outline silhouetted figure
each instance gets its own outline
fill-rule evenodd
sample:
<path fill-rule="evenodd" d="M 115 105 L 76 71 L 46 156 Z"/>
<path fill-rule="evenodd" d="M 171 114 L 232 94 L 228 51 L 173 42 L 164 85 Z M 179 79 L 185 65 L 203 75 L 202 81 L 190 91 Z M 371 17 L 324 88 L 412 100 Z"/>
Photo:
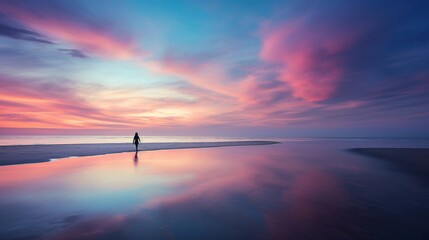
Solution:
<path fill-rule="evenodd" d="M 133 143 L 136 147 L 136 154 L 138 150 L 138 145 L 141 141 L 137 132 L 136 132 L 133 139 Z"/>

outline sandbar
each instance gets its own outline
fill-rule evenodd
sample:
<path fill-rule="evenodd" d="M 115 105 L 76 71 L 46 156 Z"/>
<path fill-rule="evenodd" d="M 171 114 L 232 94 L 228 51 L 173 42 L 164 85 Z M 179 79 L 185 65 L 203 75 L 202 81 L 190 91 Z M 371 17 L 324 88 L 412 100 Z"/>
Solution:
<path fill-rule="evenodd" d="M 45 162 L 51 161 L 53 159 L 82 156 L 87 156 L 107 154 L 113 153 L 130 152 L 135 150 L 135 146 L 130 143 L 102 143 L 100 144 L 63 144 L 41 145 L 26 145 L 0 146 L 0 165 L 8 165 L 34 163 Z M 182 142 L 160 143 L 143 143 L 138 146 L 140 151 L 160 150 L 175 149 L 198 148 L 237 146 L 265 145 L 279 143 L 272 141 L 232 141 L 228 142 Z"/>
<path fill-rule="evenodd" d="M 393 163 L 402 170 L 403 170 L 410 174 L 414 175 L 429 184 L 429 148 L 356 148 L 350 150 L 353 152 L 387 160 Z"/>

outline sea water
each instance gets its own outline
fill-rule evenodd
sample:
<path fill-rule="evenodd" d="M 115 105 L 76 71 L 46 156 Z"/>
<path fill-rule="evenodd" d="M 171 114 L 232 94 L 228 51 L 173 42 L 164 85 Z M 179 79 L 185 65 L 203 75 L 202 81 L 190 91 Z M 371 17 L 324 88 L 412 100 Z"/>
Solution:
<path fill-rule="evenodd" d="M 429 195 L 427 183 L 389 161 L 360 155 L 350 152 L 349 148 L 374 147 L 429 147 L 428 141 L 396 140 L 320 140 L 292 141 L 274 145 L 154 151 L 136 153 L 125 153 L 64 159 L 53 162 L 0 167 L 0 239 L 331 239 L 427 239 L 429 220 Z"/>

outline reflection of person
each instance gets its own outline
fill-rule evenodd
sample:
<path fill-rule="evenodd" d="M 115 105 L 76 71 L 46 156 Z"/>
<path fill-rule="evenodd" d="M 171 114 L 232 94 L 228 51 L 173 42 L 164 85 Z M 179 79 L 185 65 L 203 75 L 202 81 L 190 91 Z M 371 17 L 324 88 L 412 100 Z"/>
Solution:
<path fill-rule="evenodd" d="M 138 150 L 138 145 L 141 141 L 137 132 L 136 132 L 133 139 L 133 143 L 136 147 L 136 153 Z"/>
<path fill-rule="evenodd" d="M 134 163 L 134 166 L 137 166 L 138 165 L 138 161 L 139 161 L 137 152 L 136 152 L 133 159 Z"/>

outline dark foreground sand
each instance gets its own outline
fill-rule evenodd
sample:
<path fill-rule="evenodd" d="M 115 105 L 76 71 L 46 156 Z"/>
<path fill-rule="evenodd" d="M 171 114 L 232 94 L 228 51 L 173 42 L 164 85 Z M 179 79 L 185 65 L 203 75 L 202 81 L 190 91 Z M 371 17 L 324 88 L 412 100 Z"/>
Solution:
<path fill-rule="evenodd" d="M 75 156 L 88 156 L 105 154 L 127 152 L 134 151 L 135 147 L 129 143 L 106 143 L 102 144 L 65 144 L 43 145 L 28 145 L 6 146 L 0 146 L 0 165 L 7 165 L 31 163 L 46 162 L 50 161 L 52 159 L 63 158 Z M 194 148 L 222 147 L 229 146 L 238 146 L 261 145 L 274 144 L 278 142 L 270 141 L 233 141 L 231 142 L 189 142 L 167 143 L 143 143 L 139 145 L 139 150 L 147 151 L 152 150 L 177 149 Z"/>
<path fill-rule="evenodd" d="M 425 181 L 427 183 L 429 183 L 429 148 L 357 148 L 355 149 L 351 149 L 351 151 L 362 154 L 374 157 L 385 159 L 395 164 L 403 170 L 407 172 L 412 175 L 414 175 Z"/>

